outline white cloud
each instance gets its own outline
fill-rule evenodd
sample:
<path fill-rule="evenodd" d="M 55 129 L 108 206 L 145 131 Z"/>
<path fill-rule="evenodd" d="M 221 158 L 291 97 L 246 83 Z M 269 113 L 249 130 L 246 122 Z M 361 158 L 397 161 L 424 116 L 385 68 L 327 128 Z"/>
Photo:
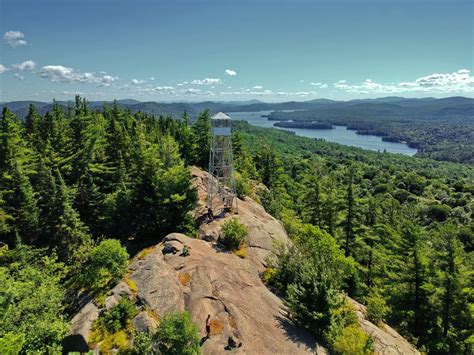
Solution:
<path fill-rule="evenodd" d="M 221 79 L 217 78 L 204 78 L 206 79 L 198 80 L 194 80 L 190 82 L 190 84 L 197 85 L 211 85 L 218 84 L 222 83 Z M 186 82 L 182 83 L 185 84 Z"/>
<path fill-rule="evenodd" d="M 253 89 L 262 89 L 262 86 L 260 85 L 255 85 L 257 86 L 253 86 Z"/>
<path fill-rule="evenodd" d="M 61 66 L 63 65 L 49 65 L 41 68 L 40 73 L 40 77 L 48 79 L 54 82 L 79 83 L 97 84 L 100 86 L 108 87 L 119 78 L 115 76 L 99 74 L 88 72 L 83 73 L 72 68 Z"/>
<path fill-rule="evenodd" d="M 24 77 L 17 73 L 15 73 L 14 76 L 15 77 L 19 80 L 24 80 Z"/>
<path fill-rule="evenodd" d="M 69 96 L 71 97 L 76 95 L 85 96 L 102 96 L 105 94 L 102 92 L 89 92 L 71 91 L 62 91 L 60 94 L 64 96 Z M 51 93 L 55 94 L 57 93 L 53 91 Z"/>
<path fill-rule="evenodd" d="M 276 91 L 266 89 L 262 91 L 254 91 L 252 87 L 252 89 L 246 88 L 248 89 L 242 89 L 238 91 L 224 91 L 220 92 L 220 95 L 225 96 L 243 96 L 247 97 L 252 96 L 282 96 L 289 97 L 293 96 L 302 97 L 313 96 L 319 94 L 315 91 L 304 91 L 298 92 Z"/>
<path fill-rule="evenodd" d="M 153 76 L 149 78 L 149 80 L 154 81 L 155 80 L 155 76 L 154 78 Z"/>
<path fill-rule="evenodd" d="M 199 89 L 191 88 L 186 89 L 183 93 L 186 95 L 194 95 L 201 94 L 201 90 Z"/>
<path fill-rule="evenodd" d="M 136 85 L 138 84 L 142 84 L 146 82 L 145 80 L 134 79 L 133 78 L 132 83 Z"/>
<path fill-rule="evenodd" d="M 133 86 L 125 85 L 118 88 L 121 89 L 129 89 L 134 93 L 137 95 L 141 96 L 145 96 L 157 94 L 165 94 L 172 95 L 176 94 L 175 88 L 171 86 L 155 86 L 148 84 L 144 86 L 135 85 L 132 87 Z"/>
<path fill-rule="evenodd" d="M 103 75 L 100 79 L 102 83 L 102 84 L 106 84 L 110 85 L 111 84 L 118 79 L 118 77 L 114 77 L 109 75 Z"/>
<path fill-rule="evenodd" d="M 27 60 L 20 64 L 15 64 L 14 63 L 13 68 L 23 71 L 33 70 L 36 68 L 36 64 L 35 62 L 31 60 Z"/>
<path fill-rule="evenodd" d="M 25 37 L 23 33 L 19 31 L 7 31 L 3 36 L 4 39 L 10 47 L 14 47 L 27 45 L 29 43 L 23 38 Z"/>
<path fill-rule="evenodd" d="M 8 68 L 1 64 L 0 65 L 0 74 L 4 73 L 4 72 L 8 71 Z"/>
<path fill-rule="evenodd" d="M 436 73 L 426 76 L 418 78 L 412 81 L 405 82 L 384 84 L 375 82 L 370 79 L 366 79 L 362 84 L 348 84 L 347 81 L 343 80 L 333 84 L 335 88 L 343 90 L 350 93 L 369 94 L 375 93 L 384 94 L 398 94 L 414 92 L 435 93 L 474 93 L 474 77 L 470 75 L 470 70 L 466 69 L 462 69 L 452 73 Z"/>
<path fill-rule="evenodd" d="M 236 71 L 230 69 L 226 69 L 225 72 L 226 75 L 231 76 L 235 76 L 237 75 Z"/>
<path fill-rule="evenodd" d="M 310 85 L 315 86 L 319 88 L 328 88 L 328 84 L 319 82 L 310 82 Z"/>

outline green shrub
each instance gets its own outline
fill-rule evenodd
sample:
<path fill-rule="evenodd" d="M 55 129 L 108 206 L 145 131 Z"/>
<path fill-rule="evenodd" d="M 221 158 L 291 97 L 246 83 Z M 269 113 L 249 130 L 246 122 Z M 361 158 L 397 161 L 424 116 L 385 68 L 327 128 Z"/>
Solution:
<path fill-rule="evenodd" d="M 25 338 L 23 334 L 5 333 L 0 339 L 0 354 L 9 355 L 14 355 L 19 354 L 25 342 Z"/>
<path fill-rule="evenodd" d="M 57 261 L 54 255 L 50 257 L 44 255 L 44 250 L 35 249 L 21 245 L 11 251 L 7 247 L 0 248 L 0 354 L 17 354 L 19 349 L 21 354 L 52 353 L 61 353 L 61 342 L 68 331 L 68 323 L 63 314 L 64 308 L 65 290 L 61 284 L 66 271 L 65 266 Z"/>
<path fill-rule="evenodd" d="M 267 268 L 263 273 L 262 277 L 262 281 L 267 284 L 271 284 L 277 273 L 277 270 L 274 268 Z"/>
<path fill-rule="evenodd" d="M 427 207 L 426 212 L 426 216 L 432 221 L 442 222 L 446 220 L 449 216 L 451 210 L 449 206 L 442 204 L 432 204 Z"/>
<path fill-rule="evenodd" d="M 345 328 L 339 336 L 337 337 L 332 345 L 332 348 L 335 354 L 365 355 L 373 353 L 373 341 L 371 337 L 361 330 L 361 329 L 356 323 Z"/>
<path fill-rule="evenodd" d="M 124 296 L 117 305 L 108 311 L 104 312 L 104 313 L 99 319 L 101 323 L 106 330 L 110 332 L 116 332 L 126 328 L 130 320 L 137 315 L 138 311 L 134 303 Z"/>
<path fill-rule="evenodd" d="M 187 312 L 178 312 L 165 315 L 162 319 L 157 332 L 154 337 L 156 341 L 159 350 L 162 354 L 173 355 L 192 355 L 201 354 L 200 343 L 198 332 L 198 327 L 192 323 L 190 314 Z"/>
<path fill-rule="evenodd" d="M 378 325 L 385 320 L 385 318 L 389 311 L 389 307 L 387 305 L 385 300 L 377 293 L 371 293 L 367 299 L 367 313 L 368 319 L 374 323 L 374 324 Z"/>
<path fill-rule="evenodd" d="M 135 334 L 134 338 L 133 347 L 130 352 L 131 355 L 151 354 L 155 353 L 153 345 L 153 338 L 151 334 L 147 332 L 139 332 Z"/>
<path fill-rule="evenodd" d="M 260 201 L 266 212 L 270 214 L 274 217 L 276 218 L 280 218 L 280 215 L 283 209 L 283 207 L 273 190 L 263 189 L 261 190 L 260 190 L 258 194 Z"/>
<path fill-rule="evenodd" d="M 131 324 L 131 320 L 138 312 L 138 311 L 134 303 L 125 297 L 120 300 L 119 304 L 101 314 L 97 320 L 95 320 L 92 326 L 92 332 L 89 337 L 88 342 L 91 344 L 96 344 L 100 342 L 105 342 L 108 346 L 113 347 L 117 346 L 121 349 L 125 348 L 128 343 L 128 335 Z M 124 338 L 124 333 L 125 335 L 125 341 Z"/>
<path fill-rule="evenodd" d="M 125 248 L 121 246 L 119 240 L 107 239 L 101 242 L 95 247 L 93 249 L 86 263 L 85 269 L 79 280 L 80 285 L 86 289 L 98 292 L 104 291 L 110 284 L 118 282 L 125 274 L 128 258 L 129 256 Z"/>
<path fill-rule="evenodd" d="M 343 332 L 346 328 L 352 325 L 358 325 L 358 321 L 357 316 L 351 304 L 346 299 L 341 302 L 340 307 L 334 308 L 330 311 L 331 315 L 331 322 L 329 326 L 323 335 L 323 339 L 326 344 L 330 347 Z"/>
<path fill-rule="evenodd" d="M 243 244 L 248 233 L 248 227 L 241 223 L 235 218 L 224 223 L 222 227 L 223 236 L 223 244 L 230 250 L 235 250 L 239 249 L 242 244 Z"/>
<path fill-rule="evenodd" d="M 325 339 L 327 333 L 336 334 L 349 323 L 349 318 L 353 312 L 345 311 L 345 301 L 341 294 L 344 275 L 350 275 L 354 267 L 352 260 L 345 257 L 334 238 L 327 233 L 322 231 L 318 228 L 310 225 L 301 225 L 295 232 L 293 246 L 282 249 L 275 261 L 276 273 L 271 281 L 286 294 L 285 303 L 289 310 L 291 318 L 321 339 Z"/>
<path fill-rule="evenodd" d="M 247 248 L 245 244 L 242 244 L 238 249 L 234 251 L 234 254 L 243 259 L 246 258 L 247 254 Z"/>
<path fill-rule="evenodd" d="M 246 176 L 236 172 L 235 174 L 236 184 L 236 191 L 238 198 L 242 199 L 243 198 L 251 193 L 251 189 L 250 180 Z"/>
<path fill-rule="evenodd" d="M 129 338 L 127 334 L 124 330 L 122 330 L 115 333 L 107 334 L 100 345 L 101 354 L 111 354 L 112 349 L 117 349 L 119 353 L 129 348 Z"/>

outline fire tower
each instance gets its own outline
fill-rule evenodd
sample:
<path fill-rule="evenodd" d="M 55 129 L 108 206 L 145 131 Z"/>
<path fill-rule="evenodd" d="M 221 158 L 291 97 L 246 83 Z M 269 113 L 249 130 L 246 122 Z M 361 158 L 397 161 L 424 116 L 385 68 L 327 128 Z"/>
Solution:
<path fill-rule="evenodd" d="M 233 209 L 237 212 L 236 186 L 234 174 L 233 159 L 231 136 L 231 118 L 222 112 L 220 112 L 211 117 L 211 140 L 209 166 L 209 173 L 214 179 L 210 178 L 208 182 L 208 204 L 209 208 L 217 208 L 220 204 L 226 209 Z"/>

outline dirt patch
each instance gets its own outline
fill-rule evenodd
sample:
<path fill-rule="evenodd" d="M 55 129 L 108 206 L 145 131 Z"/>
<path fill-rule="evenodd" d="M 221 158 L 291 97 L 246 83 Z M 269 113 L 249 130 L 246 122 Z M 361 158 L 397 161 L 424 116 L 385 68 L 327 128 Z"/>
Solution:
<path fill-rule="evenodd" d="M 216 318 L 210 320 L 210 335 L 217 335 L 222 333 L 224 328 L 224 326 L 223 322 Z"/>
<path fill-rule="evenodd" d="M 180 282 L 183 286 L 188 286 L 191 280 L 191 275 L 188 273 L 180 273 L 178 276 L 178 278 Z"/>

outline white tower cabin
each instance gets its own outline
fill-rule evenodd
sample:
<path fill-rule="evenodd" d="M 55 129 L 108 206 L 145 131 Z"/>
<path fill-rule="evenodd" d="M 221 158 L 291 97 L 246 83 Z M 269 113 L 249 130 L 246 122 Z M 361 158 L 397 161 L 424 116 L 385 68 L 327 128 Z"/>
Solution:
<path fill-rule="evenodd" d="M 231 136 L 231 118 L 222 112 L 220 112 L 211 117 L 211 140 L 209 166 L 209 173 L 211 177 L 208 182 L 208 204 L 209 208 L 214 209 L 222 205 L 224 209 L 231 210 L 235 208 L 235 212 L 237 212 L 236 185 L 234 175 L 233 158 Z"/>

